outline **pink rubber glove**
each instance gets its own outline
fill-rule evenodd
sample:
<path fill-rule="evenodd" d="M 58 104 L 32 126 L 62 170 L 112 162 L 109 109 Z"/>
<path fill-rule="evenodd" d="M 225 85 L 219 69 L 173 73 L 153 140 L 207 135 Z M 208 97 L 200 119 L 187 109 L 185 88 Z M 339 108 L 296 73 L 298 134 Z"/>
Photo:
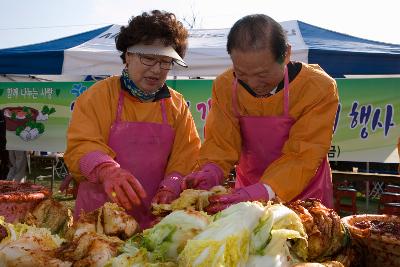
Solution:
<path fill-rule="evenodd" d="M 214 195 L 209 198 L 210 205 L 206 209 L 207 213 L 214 214 L 232 205 L 240 202 L 251 201 L 262 200 L 266 201 L 270 199 L 269 198 L 268 192 L 265 186 L 261 183 L 257 183 L 237 190 L 232 194 Z"/>
<path fill-rule="evenodd" d="M 141 203 L 141 199 L 146 198 L 146 193 L 139 181 L 129 172 L 119 167 L 120 166 L 116 163 L 107 162 L 99 165 L 93 170 L 98 178 L 98 179 L 103 185 L 104 190 L 110 199 L 114 202 L 123 207 L 127 210 L 131 210 L 135 206 L 139 206 Z"/>
<path fill-rule="evenodd" d="M 182 190 L 186 189 L 191 188 L 195 189 L 208 190 L 215 186 L 223 184 L 223 172 L 219 166 L 212 163 L 208 163 L 203 166 L 201 170 L 190 174 L 185 177 L 182 183 Z"/>
<path fill-rule="evenodd" d="M 158 190 L 152 201 L 154 203 L 162 204 L 166 204 L 171 202 L 177 198 L 178 198 L 181 192 L 181 184 L 183 180 L 183 176 L 177 173 L 168 176 L 162 181 Z"/>

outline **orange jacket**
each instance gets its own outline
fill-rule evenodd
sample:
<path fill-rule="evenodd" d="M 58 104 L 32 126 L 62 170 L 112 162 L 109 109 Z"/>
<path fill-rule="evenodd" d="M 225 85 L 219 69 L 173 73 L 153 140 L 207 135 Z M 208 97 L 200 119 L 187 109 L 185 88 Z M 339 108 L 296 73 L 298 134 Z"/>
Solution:
<path fill-rule="evenodd" d="M 338 105 L 338 96 L 336 82 L 322 70 L 319 66 L 303 64 L 301 71 L 290 84 L 289 114 L 296 120 L 290 131 L 289 138 L 285 143 L 282 152 L 282 156 L 273 162 L 264 172 L 261 178 L 261 182 L 268 184 L 281 199 L 288 201 L 301 193 L 315 173 L 323 158 L 327 156 L 332 140 L 334 121 Z M 216 78 L 213 84 L 212 95 L 212 107 L 206 121 L 205 141 L 201 149 L 198 162 L 199 167 L 209 162 L 219 165 L 223 169 L 225 177 L 239 160 L 241 149 L 241 139 L 239 121 L 233 114 L 232 103 L 233 70 L 228 70 Z M 248 93 L 244 88 L 238 85 L 238 109 L 241 115 L 265 116 L 283 115 L 283 90 L 268 98 L 257 98 Z"/>
<path fill-rule="evenodd" d="M 74 108 L 67 134 L 67 148 L 64 157 L 66 164 L 73 175 L 78 181 L 83 178 L 80 169 L 79 162 L 82 157 L 88 153 L 94 151 L 102 151 L 115 159 L 115 153 L 108 145 L 108 140 L 110 128 L 116 117 L 117 106 L 119 94 L 121 89 L 119 76 L 114 76 L 96 83 L 81 95 L 77 98 Z M 191 114 L 186 102 L 181 94 L 172 89 L 169 89 L 171 97 L 165 100 L 168 123 L 175 129 L 175 137 L 173 147 L 168 162 L 166 170 L 166 175 L 174 172 L 178 172 L 185 175 L 191 172 L 195 164 L 201 142 L 199 137 Z M 161 123 L 162 119 L 161 106 L 159 101 L 147 103 L 142 103 L 136 98 L 124 92 L 125 95 L 122 116 L 122 121 L 150 122 Z"/>

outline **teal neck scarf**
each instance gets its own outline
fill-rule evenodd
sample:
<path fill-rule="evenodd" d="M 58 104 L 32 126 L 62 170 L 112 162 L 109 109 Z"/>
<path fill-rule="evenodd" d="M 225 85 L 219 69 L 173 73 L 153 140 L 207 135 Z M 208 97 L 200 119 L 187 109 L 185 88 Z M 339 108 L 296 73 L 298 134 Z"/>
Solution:
<path fill-rule="evenodd" d="M 149 101 L 154 99 L 156 97 L 155 96 L 160 89 L 159 89 L 154 92 L 146 92 L 138 88 L 135 84 L 129 77 L 128 71 L 127 68 L 124 68 L 122 72 L 122 79 L 125 86 L 129 91 L 132 95 L 140 99 L 140 100 L 148 102 Z"/>

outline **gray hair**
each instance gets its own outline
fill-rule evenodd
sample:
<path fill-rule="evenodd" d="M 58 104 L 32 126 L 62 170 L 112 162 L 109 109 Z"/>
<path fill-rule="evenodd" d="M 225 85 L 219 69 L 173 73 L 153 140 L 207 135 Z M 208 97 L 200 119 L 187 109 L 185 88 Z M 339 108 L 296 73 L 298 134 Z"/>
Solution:
<path fill-rule="evenodd" d="M 286 33 L 281 25 L 269 16 L 262 14 L 252 14 L 244 17 L 238 20 L 231 28 L 227 39 L 227 51 L 230 55 L 233 49 L 244 51 L 255 51 L 265 49 L 270 50 L 273 54 L 278 62 L 283 62 L 288 45 Z"/>

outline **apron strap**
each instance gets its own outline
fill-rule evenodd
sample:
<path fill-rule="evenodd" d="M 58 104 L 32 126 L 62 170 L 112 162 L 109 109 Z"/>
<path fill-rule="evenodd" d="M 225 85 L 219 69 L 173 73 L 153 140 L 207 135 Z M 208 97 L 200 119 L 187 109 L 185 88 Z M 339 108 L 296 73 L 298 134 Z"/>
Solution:
<path fill-rule="evenodd" d="M 287 66 L 285 66 L 284 75 L 284 114 L 285 116 L 289 116 L 289 84 L 288 71 Z"/>
<path fill-rule="evenodd" d="M 239 118 L 240 116 L 238 109 L 238 105 L 237 88 L 238 80 L 236 77 L 233 81 L 232 90 L 232 102 L 233 112 L 236 117 Z"/>
<path fill-rule="evenodd" d="M 121 121 L 122 107 L 123 109 L 124 95 L 122 91 L 121 91 L 119 95 L 118 104 L 117 108 L 116 121 L 119 122 Z M 162 120 L 163 124 L 167 124 L 168 123 L 166 111 L 165 102 L 163 98 L 160 102 L 162 115 Z"/>
<path fill-rule="evenodd" d="M 121 89 L 119 96 L 117 109 L 116 120 L 118 122 L 122 121 L 121 120 L 121 117 L 123 105 L 124 99 L 124 95 Z"/>
<path fill-rule="evenodd" d="M 163 124 L 167 124 L 168 123 L 167 118 L 165 103 L 165 101 L 164 101 L 165 99 L 161 99 L 160 104 L 161 104 L 162 120 Z"/>

